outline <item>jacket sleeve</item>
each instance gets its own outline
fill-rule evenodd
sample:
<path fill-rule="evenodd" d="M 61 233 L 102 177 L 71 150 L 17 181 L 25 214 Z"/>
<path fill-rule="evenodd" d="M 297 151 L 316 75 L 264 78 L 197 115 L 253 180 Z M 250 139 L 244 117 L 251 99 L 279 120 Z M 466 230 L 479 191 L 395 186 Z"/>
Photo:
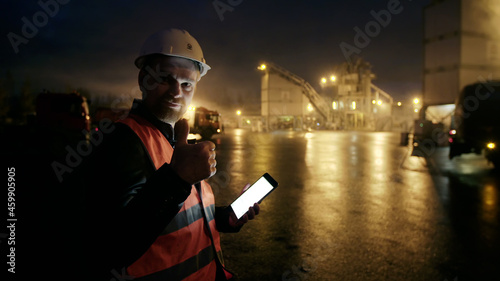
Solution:
<path fill-rule="evenodd" d="M 140 138 L 126 125 L 116 123 L 114 131 L 110 134 L 104 136 L 103 142 L 97 146 L 85 167 L 87 173 L 85 185 L 86 189 L 86 202 L 87 212 L 86 228 L 89 240 L 88 259 L 96 269 L 96 275 L 109 275 L 114 269 L 118 272 L 138 259 L 149 247 L 178 212 L 182 203 L 190 195 L 191 185 L 182 180 L 171 168 L 167 163 L 156 170 Z"/>

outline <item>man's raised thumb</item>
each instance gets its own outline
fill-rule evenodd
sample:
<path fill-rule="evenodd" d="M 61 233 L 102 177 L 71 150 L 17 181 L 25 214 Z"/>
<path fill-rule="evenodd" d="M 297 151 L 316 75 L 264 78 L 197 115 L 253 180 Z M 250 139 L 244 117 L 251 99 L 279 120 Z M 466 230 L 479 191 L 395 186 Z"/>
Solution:
<path fill-rule="evenodd" d="M 178 121 L 177 121 L 174 128 L 176 140 L 176 144 L 178 145 L 181 144 L 187 144 L 187 140 L 189 132 L 189 125 L 187 120 L 186 119 L 182 119 Z"/>

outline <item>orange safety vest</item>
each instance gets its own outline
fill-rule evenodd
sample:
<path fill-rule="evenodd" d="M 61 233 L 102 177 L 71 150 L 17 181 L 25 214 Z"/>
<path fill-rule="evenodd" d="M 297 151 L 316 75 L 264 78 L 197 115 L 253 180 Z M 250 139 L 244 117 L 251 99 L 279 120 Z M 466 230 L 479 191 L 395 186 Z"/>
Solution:
<path fill-rule="evenodd" d="M 215 280 L 217 267 L 217 261 L 223 264 L 219 233 L 216 228 L 214 216 L 215 210 L 215 202 L 212 190 L 208 183 L 202 180 L 200 190 L 202 195 L 201 200 L 199 190 L 193 185 L 191 193 L 176 216 L 167 226 L 162 233 L 142 256 L 127 268 L 127 275 L 138 278 L 133 280 L 151 280 Z M 126 119 L 118 121 L 127 125 L 139 136 L 147 150 L 154 165 L 158 170 L 164 163 L 170 163 L 173 149 L 169 142 L 157 128 L 145 119 L 137 115 L 130 114 Z M 214 245 L 213 245 L 205 222 L 208 222 Z M 227 278 L 232 275 L 225 271 Z"/>

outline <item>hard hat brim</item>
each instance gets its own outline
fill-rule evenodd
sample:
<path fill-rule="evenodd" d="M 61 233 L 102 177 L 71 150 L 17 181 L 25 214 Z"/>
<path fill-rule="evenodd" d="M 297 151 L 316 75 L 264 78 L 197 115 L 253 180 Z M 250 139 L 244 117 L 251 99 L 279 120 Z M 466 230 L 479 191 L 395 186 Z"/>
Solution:
<path fill-rule="evenodd" d="M 174 57 L 183 58 L 192 61 L 198 65 L 200 72 L 200 77 L 203 77 L 211 68 L 209 65 L 203 62 L 196 60 L 193 59 L 189 57 L 176 55 L 160 53 L 156 53 L 154 54 L 149 54 L 141 56 L 136 59 L 134 63 L 135 65 L 138 69 L 142 69 L 143 68 L 146 57 L 154 55 L 160 55 Z"/>

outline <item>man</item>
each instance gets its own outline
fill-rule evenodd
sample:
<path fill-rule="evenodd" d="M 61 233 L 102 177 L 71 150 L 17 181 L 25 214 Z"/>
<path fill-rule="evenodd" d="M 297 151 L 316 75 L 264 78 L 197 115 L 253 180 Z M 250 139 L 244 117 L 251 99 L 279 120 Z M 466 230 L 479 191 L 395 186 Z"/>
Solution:
<path fill-rule="evenodd" d="M 141 280 L 227 280 L 233 276 L 224 268 L 220 244 L 219 231 L 236 232 L 249 220 L 259 213 L 259 205 L 255 204 L 242 219 L 237 221 L 230 208 L 215 207 L 214 196 L 210 187 L 204 180 L 216 174 L 215 145 L 208 141 L 195 144 L 187 144 L 189 128 L 187 121 L 182 118 L 193 97 L 197 83 L 209 70 L 198 42 L 188 32 L 178 29 L 169 29 L 154 34 L 146 40 L 135 63 L 139 69 L 138 82 L 143 94 L 142 100 L 135 100 L 128 117 L 114 124 L 113 133 L 106 135 L 87 165 L 89 180 L 86 184 L 86 195 L 88 206 L 89 244 L 89 280 L 110 280 L 114 278 Z"/>

